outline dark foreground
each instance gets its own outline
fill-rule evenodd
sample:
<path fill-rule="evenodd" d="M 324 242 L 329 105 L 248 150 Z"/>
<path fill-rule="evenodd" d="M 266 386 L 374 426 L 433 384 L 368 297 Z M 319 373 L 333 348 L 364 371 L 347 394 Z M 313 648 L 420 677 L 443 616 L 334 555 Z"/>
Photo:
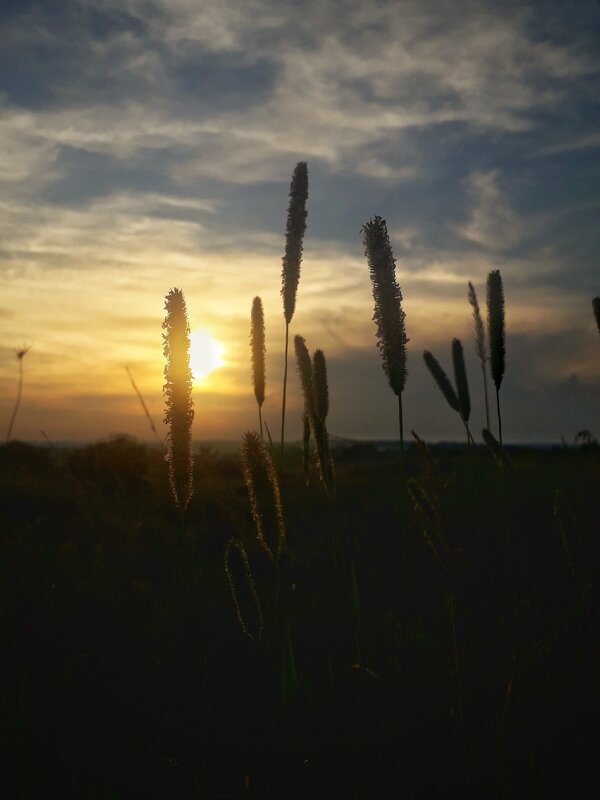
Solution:
<path fill-rule="evenodd" d="M 486 450 L 433 450 L 433 457 L 410 451 L 406 469 L 414 495 L 402 494 L 397 454 L 381 455 L 363 445 L 337 457 L 338 504 L 328 504 L 315 474 L 305 489 L 299 457 L 291 448 L 283 495 L 287 534 L 277 605 L 273 601 L 274 569 L 257 544 L 237 457 L 201 452 L 196 461 L 195 494 L 183 524 L 173 506 L 160 453 L 122 439 L 76 451 L 32 448 L 16 443 L 0 448 L 0 700 L 3 797 L 52 798 L 355 798 L 580 796 L 598 756 L 598 632 L 592 612 L 592 585 L 599 547 L 600 454 L 593 447 L 551 452 L 516 451 L 502 468 Z M 264 638 L 254 644 L 237 623 L 222 556 L 231 536 L 244 540 L 264 614 Z M 237 588 L 249 633 L 258 631 L 252 596 Z M 337 532 L 343 552 L 335 567 L 332 552 Z"/>

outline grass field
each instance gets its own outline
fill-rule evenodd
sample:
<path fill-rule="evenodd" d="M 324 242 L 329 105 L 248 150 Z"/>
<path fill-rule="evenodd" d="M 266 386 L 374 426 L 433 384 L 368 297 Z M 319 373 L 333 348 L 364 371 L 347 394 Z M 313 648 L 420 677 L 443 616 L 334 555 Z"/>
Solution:
<path fill-rule="evenodd" d="M 174 505 L 162 452 L 123 437 L 81 448 L 32 447 L 15 441 L 0 448 L 0 694 L 2 751 L 7 761 L 1 781 L 14 788 L 4 797 L 67 798 L 189 797 L 194 798 L 459 797 L 578 796 L 597 756 L 598 638 L 592 607 L 592 581 L 597 568 L 600 453 L 595 445 L 548 450 L 508 449 L 508 463 L 498 465 L 487 448 L 410 447 L 406 454 L 407 492 L 402 487 L 398 454 L 363 443 L 334 451 L 337 484 L 336 501 L 328 499 L 315 473 L 305 486 L 300 446 L 289 444 L 281 487 L 287 546 L 279 562 L 275 600 L 273 564 L 258 545 L 239 456 L 203 448 L 195 455 L 194 494 L 183 520 Z M 224 551 L 232 536 L 245 544 L 265 627 L 259 640 L 255 598 L 238 582 L 236 592 L 249 637 L 238 622 L 224 566 Z"/>

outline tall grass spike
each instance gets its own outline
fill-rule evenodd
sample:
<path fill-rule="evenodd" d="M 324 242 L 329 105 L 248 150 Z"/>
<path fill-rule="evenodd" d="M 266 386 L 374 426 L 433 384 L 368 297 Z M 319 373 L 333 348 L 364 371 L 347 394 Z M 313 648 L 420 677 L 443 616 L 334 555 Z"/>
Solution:
<path fill-rule="evenodd" d="M 192 396 L 192 375 L 189 362 L 190 332 L 184 295 L 180 289 L 174 288 L 168 292 L 165 302 L 166 316 L 162 326 L 166 333 L 163 334 L 163 351 L 166 361 L 164 370 L 165 382 L 163 389 L 165 401 L 165 424 L 169 425 L 166 460 L 168 464 L 170 481 L 176 504 L 182 511 L 187 508 L 193 492 L 193 459 L 191 443 L 191 435 L 194 412 Z"/>

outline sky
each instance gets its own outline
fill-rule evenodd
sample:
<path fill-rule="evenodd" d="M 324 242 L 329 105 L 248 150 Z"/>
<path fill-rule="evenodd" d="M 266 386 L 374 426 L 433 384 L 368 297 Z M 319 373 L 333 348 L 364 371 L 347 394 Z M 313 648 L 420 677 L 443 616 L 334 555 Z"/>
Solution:
<path fill-rule="evenodd" d="M 249 323 L 253 296 L 262 297 L 266 316 L 267 388 L 263 412 L 272 432 L 279 428 L 284 334 L 280 278 L 290 179 L 296 162 L 306 160 L 309 174 L 308 218 L 296 311 L 289 330 L 327 354 L 330 389 L 329 433 L 350 438 L 391 438 L 397 435 L 397 407 L 376 347 L 371 286 L 360 229 L 373 214 L 386 218 L 406 315 L 409 372 L 403 397 L 405 426 L 429 440 L 462 440 L 462 425 L 432 381 L 421 355 L 428 348 L 451 374 L 451 339 L 458 336 L 465 346 L 476 433 L 485 425 L 480 367 L 476 357 L 467 282 L 475 284 L 484 314 L 488 271 L 500 268 L 506 296 L 506 371 L 501 390 L 504 439 L 516 442 L 560 442 L 587 428 L 600 439 L 600 343 L 590 301 L 600 293 L 600 4 L 595 2 L 452 2 L 328 0 L 4 0 L 0 7 L 0 418 L 7 427 L 17 393 L 18 352 L 25 344 L 23 399 L 12 436 L 24 440 L 84 441 L 122 432 L 146 441 L 152 436 L 126 372 L 127 365 L 164 437 L 162 327 L 165 296 L 172 286 L 184 290 L 191 329 L 219 342 L 223 364 L 194 385 L 194 439 L 235 439 L 258 422 L 250 375 Z M 299 437 L 302 397 L 291 357 L 286 436 Z"/>

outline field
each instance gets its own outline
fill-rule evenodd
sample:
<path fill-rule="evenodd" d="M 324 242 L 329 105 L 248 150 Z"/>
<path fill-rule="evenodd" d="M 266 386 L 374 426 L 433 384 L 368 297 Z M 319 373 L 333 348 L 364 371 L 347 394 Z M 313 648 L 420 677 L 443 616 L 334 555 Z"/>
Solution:
<path fill-rule="evenodd" d="M 337 485 L 335 499 L 327 498 L 313 464 L 309 486 L 304 483 L 301 446 L 288 443 L 281 490 L 287 542 L 276 569 L 258 543 L 239 455 L 201 447 L 195 455 L 193 496 L 184 516 L 175 507 L 162 451 L 121 436 L 81 448 L 34 447 L 14 441 L 0 448 L 0 698 L 4 784 L 16 787 L 4 797 L 116 798 L 141 797 L 242 798 L 579 796 L 596 757 L 598 633 L 592 611 L 592 581 L 597 563 L 600 453 L 595 443 L 551 449 L 508 448 L 495 459 L 488 447 L 410 446 L 406 451 L 404 482 L 398 452 L 364 444 L 333 447 Z M 246 634 L 239 624 L 224 564 L 224 551 L 233 536 L 246 546 L 256 597 L 246 575 L 231 570 Z M 265 626 L 260 637 L 257 597 Z"/>

